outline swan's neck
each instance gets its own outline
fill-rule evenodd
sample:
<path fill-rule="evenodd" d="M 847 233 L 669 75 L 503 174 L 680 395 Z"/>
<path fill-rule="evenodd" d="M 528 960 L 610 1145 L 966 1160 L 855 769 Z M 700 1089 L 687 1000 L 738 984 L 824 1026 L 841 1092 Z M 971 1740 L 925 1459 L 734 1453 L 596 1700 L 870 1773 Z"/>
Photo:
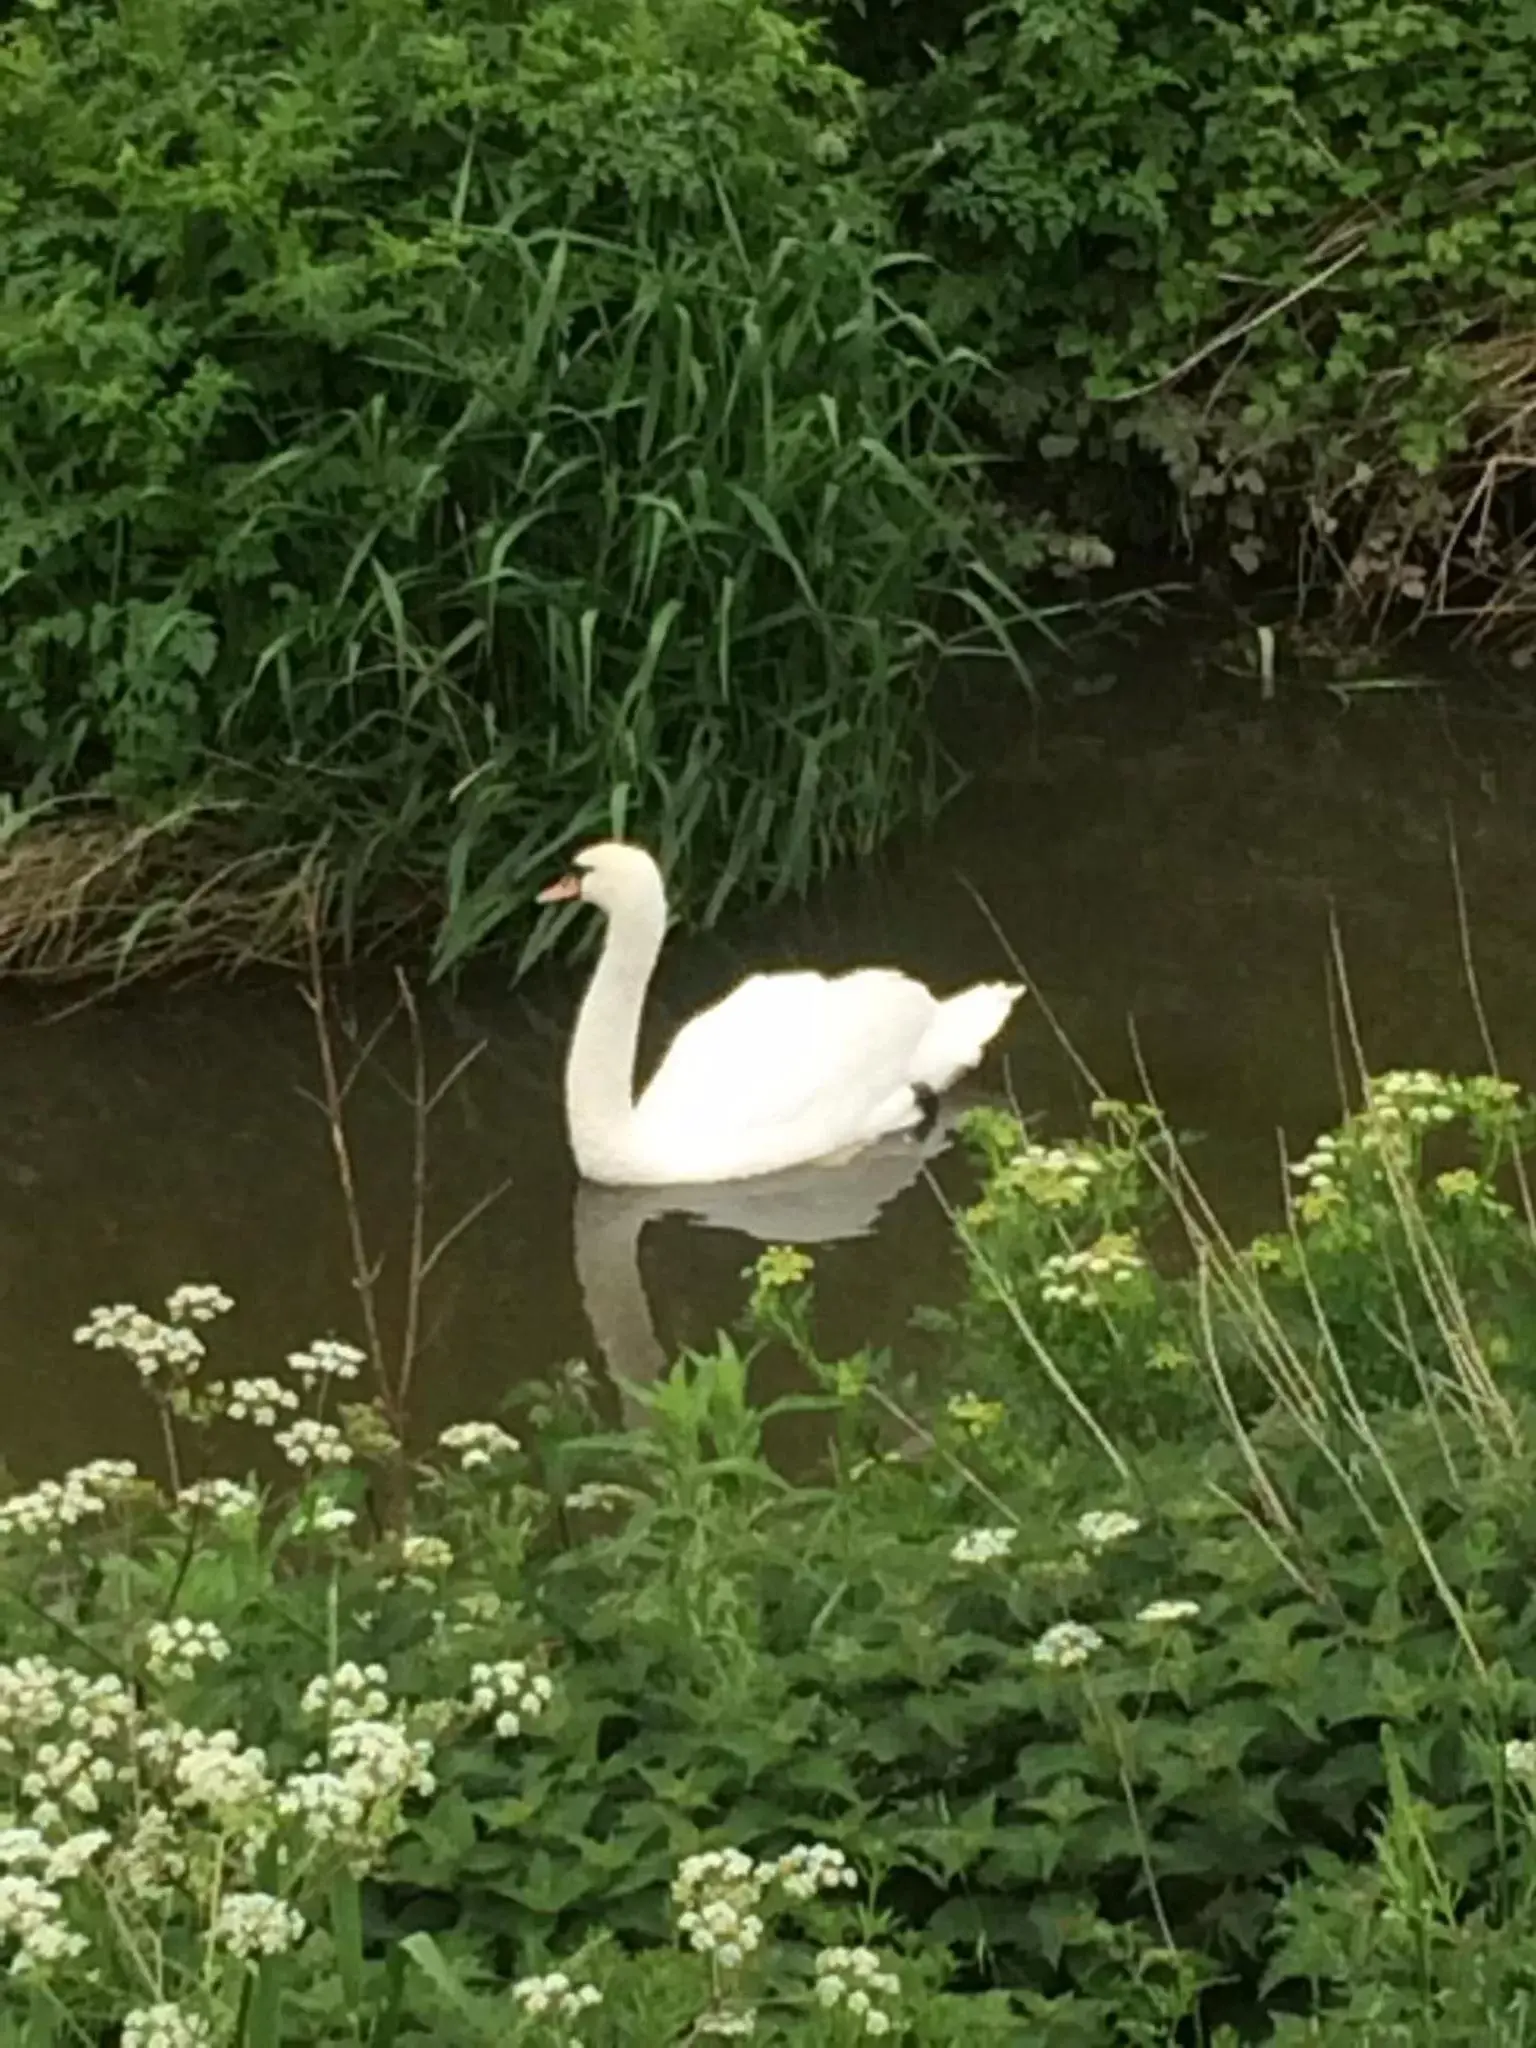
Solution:
<path fill-rule="evenodd" d="M 572 1147 L 579 1170 L 589 1179 L 608 1180 L 619 1165 L 634 1111 L 634 1075 L 643 1002 L 665 934 L 666 902 L 658 889 L 655 896 L 629 902 L 611 913 L 605 943 L 578 1016 L 566 1067 L 566 1107 Z"/>

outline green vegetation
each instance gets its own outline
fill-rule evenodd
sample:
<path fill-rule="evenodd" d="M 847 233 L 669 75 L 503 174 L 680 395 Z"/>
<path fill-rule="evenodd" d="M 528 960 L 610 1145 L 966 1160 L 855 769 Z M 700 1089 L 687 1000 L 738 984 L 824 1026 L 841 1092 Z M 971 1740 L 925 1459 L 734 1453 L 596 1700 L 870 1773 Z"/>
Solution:
<path fill-rule="evenodd" d="M 7 799 L 0 964 L 48 974 L 120 959 L 291 953 L 312 915 L 359 940 L 419 931 L 443 970 L 486 942 L 526 939 L 528 886 L 575 835 L 628 827 L 657 845 L 703 919 L 740 892 L 791 891 L 934 801 L 945 783 L 924 712 L 938 662 L 973 651 L 1018 666 L 1039 572 L 1189 540 L 1229 570 L 1342 590 L 1358 612 L 1471 610 L 1490 623 L 1526 625 L 1536 258 L 1530 19 L 1505 1 L 1299 0 L 1190 9 L 1164 0 L 1016 0 L 972 14 L 948 0 L 791 7 L 788 0 L 286 0 L 258 13 L 218 0 L 29 0 L 0 23 L 0 774 Z"/>
<path fill-rule="evenodd" d="M 0 29 L 4 483 L 0 567 L 7 607 L 0 743 L 18 797 L 97 792 L 132 816 L 200 804 L 254 845 L 326 852 L 348 923 L 373 913 L 382 883 L 412 886 L 449 962 L 497 927 L 575 835 L 639 824 L 715 910 L 745 878 L 786 890 L 875 840 L 937 786 L 922 697 L 935 654 L 976 630 L 1000 648 L 995 608 L 1012 604 L 981 556 L 953 411 L 975 368 L 898 301 L 893 242 L 872 199 L 833 170 L 859 120 L 853 84 L 761 0 L 602 9 L 392 0 L 288 0 L 274 12 L 187 0 L 108 10 L 69 0 Z"/>
<path fill-rule="evenodd" d="M 1194 9 L 1159 0 L 1005 0 L 962 21 L 949 8 L 918 8 L 912 26 L 945 46 L 935 63 L 909 52 L 875 126 L 886 173 L 923 237 L 948 257 L 931 295 L 936 322 L 979 342 L 999 368 L 987 404 L 1004 441 L 1063 480 L 1040 494 L 1118 537 L 1162 544 L 1177 530 L 1249 573 L 1268 563 L 1306 583 L 1339 588 L 1358 615 L 1483 610 L 1488 625 L 1529 624 L 1529 476 L 1536 369 L 1536 178 L 1530 147 L 1536 76 L 1529 11 L 1491 0 L 1424 5 L 1392 0 L 1224 0 Z M 1127 474 L 1140 486 L 1135 523 L 1123 513 Z"/>
<path fill-rule="evenodd" d="M 272 1378 L 214 1379 L 228 1302 L 212 1287 L 178 1289 L 161 1317 L 103 1308 L 78 1333 L 109 1372 L 137 1368 L 166 1425 L 167 1483 L 103 1462 L 0 1503 L 0 1935 L 22 1966 L 0 1978 L 0 2041 L 187 2048 L 203 2044 L 578 2042 L 608 2048 L 739 2037 L 807 2043 L 1274 2043 L 1469 2048 L 1529 2042 L 1536 1980 L 1536 1642 L 1527 1563 L 1536 1475 L 1536 1236 L 1522 1163 L 1536 1107 L 1505 1082 L 1408 1073 L 1376 1080 L 1360 1110 L 1297 1165 L 1287 1228 L 1240 1247 L 1227 1241 L 1155 1112 L 1101 1104 L 1094 1138 L 1050 1146 L 990 1112 L 972 1126 L 986 1181 L 955 1229 L 969 1280 L 921 1396 L 890 1359 L 816 1356 L 808 1258 L 782 1247 L 759 1261 L 745 1331 L 644 1390 L 649 1428 L 610 1434 L 581 1374 L 532 1393 L 518 1430 L 467 1422 L 410 1462 L 390 1402 L 347 1401 L 365 1353 L 323 1341 Z M 747 1380 L 756 1348 L 793 1351 L 829 1430 L 823 1468 L 792 1481 L 769 1464 Z M 268 1500 L 206 1469 L 244 1428 L 299 1472 Z"/>

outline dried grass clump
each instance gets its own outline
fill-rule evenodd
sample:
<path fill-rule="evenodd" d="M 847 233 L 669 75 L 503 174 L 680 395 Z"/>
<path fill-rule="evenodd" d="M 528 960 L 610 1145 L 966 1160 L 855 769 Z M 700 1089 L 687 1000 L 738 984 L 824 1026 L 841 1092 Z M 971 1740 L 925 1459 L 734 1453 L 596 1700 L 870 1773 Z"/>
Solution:
<path fill-rule="evenodd" d="M 309 956 L 312 930 L 348 956 L 417 934 L 425 924 L 425 905 L 401 902 L 359 919 L 323 842 L 250 848 L 228 812 L 196 804 L 150 822 L 133 823 L 100 811 L 31 813 L 12 817 L 0 839 L 0 977 L 53 986 L 92 982 L 116 986 L 153 977 L 231 974 L 257 967 L 299 968 Z"/>
<path fill-rule="evenodd" d="M 1458 622 L 1471 638 L 1504 640 L 1518 661 L 1536 659 L 1536 330 L 1464 344 L 1456 351 L 1456 366 L 1467 391 L 1461 415 L 1465 450 L 1424 476 L 1402 463 L 1374 467 L 1364 483 L 1347 515 L 1342 504 L 1313 509 L 1314 531 L 1349 530 L 1355 545 L 1342 567 L 1341 595 L 1348 612 L 1365 622 L 1382 622 L 1390 611 L 1399 623 L 1404 605 L 1413 607 L 1418 625 L 1434 620 Z"/>

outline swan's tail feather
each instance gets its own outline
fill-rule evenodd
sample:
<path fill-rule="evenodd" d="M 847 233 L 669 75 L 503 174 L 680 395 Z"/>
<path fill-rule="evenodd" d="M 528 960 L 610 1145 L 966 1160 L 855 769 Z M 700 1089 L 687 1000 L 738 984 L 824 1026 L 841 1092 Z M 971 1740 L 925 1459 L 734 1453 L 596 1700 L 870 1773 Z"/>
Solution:
<path fill-rule="evenodd" d="M 911 1083 L 939 1094 L 980 1062 L 989 1043 L 1002 1028 L 1024 990 L 1021 985 L 990 983 L 967 988 L 939 1005 L 919 1045 L 912 1066 Z"/>

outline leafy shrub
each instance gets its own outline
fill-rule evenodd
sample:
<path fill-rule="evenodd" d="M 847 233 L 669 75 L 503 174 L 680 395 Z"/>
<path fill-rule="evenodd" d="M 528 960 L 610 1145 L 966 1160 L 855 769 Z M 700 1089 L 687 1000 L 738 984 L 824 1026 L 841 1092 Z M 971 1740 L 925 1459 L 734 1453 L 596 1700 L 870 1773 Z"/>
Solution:
<path fill-rule="evenodd" d="M 1130 459 L 1146 485 L 1140 538 L 1167 535 L 1171 484 L 1185 530 L 1224 541 L 1239 567 L 1252 571 L 1303 526 L 1311 569 L 1368 603 L 1405 598 L 1448 606 L 1455 574 L 1487 598 L 1524 572 L 1521 475 L 1527 446 L 1536 264 L 1536 187 L 1527 162 L 1533 86 L 1529 21 L 1497 0 L 1426 6 L 1387 0 L 1291 0 L 1261 9 L 1229 0 L 1191 11 L 1156 0 L 1007 0 L 980 10 L 932 64 L 883 93 L 879 141 L 889 176 L 948 268 L 935 305 L 1007 367 L 995 406 L 1001 426 L 1043 487 L 1054 472 L 1069 503 L 1085 469 L 1113 475 Z"/>
<path fill-rule="evenodd" d="M 746 882 L 787 889 L 879 834 L 934 786 L 920 708 L 938 630 L 988 624 L 996 591 L 974 549 L 972 495 L 949 421 L 973 372 L 892 298 L 893 245 L 878 208 L 840 163 L 860 128 L 856 88 L 765 0 L 686 0 L 684 5 L 286 0 L 260 14 L 211 0 L 114 10 L 66 0 L 0 26 L 4 489 L 0 489 L 0 580 L 8 595 L 0 687 L 0 759 L 14 791 L 105 794 L 134 813 L 197 797 L 247 818 L 253 844 L 326 845 L 362 907 L 381 878 L 407 878 L 439 898 L 445 962 L 482 940 L 571 833 L 640 825 L 686 873 L 711 875 L 710 912 Z"/>

